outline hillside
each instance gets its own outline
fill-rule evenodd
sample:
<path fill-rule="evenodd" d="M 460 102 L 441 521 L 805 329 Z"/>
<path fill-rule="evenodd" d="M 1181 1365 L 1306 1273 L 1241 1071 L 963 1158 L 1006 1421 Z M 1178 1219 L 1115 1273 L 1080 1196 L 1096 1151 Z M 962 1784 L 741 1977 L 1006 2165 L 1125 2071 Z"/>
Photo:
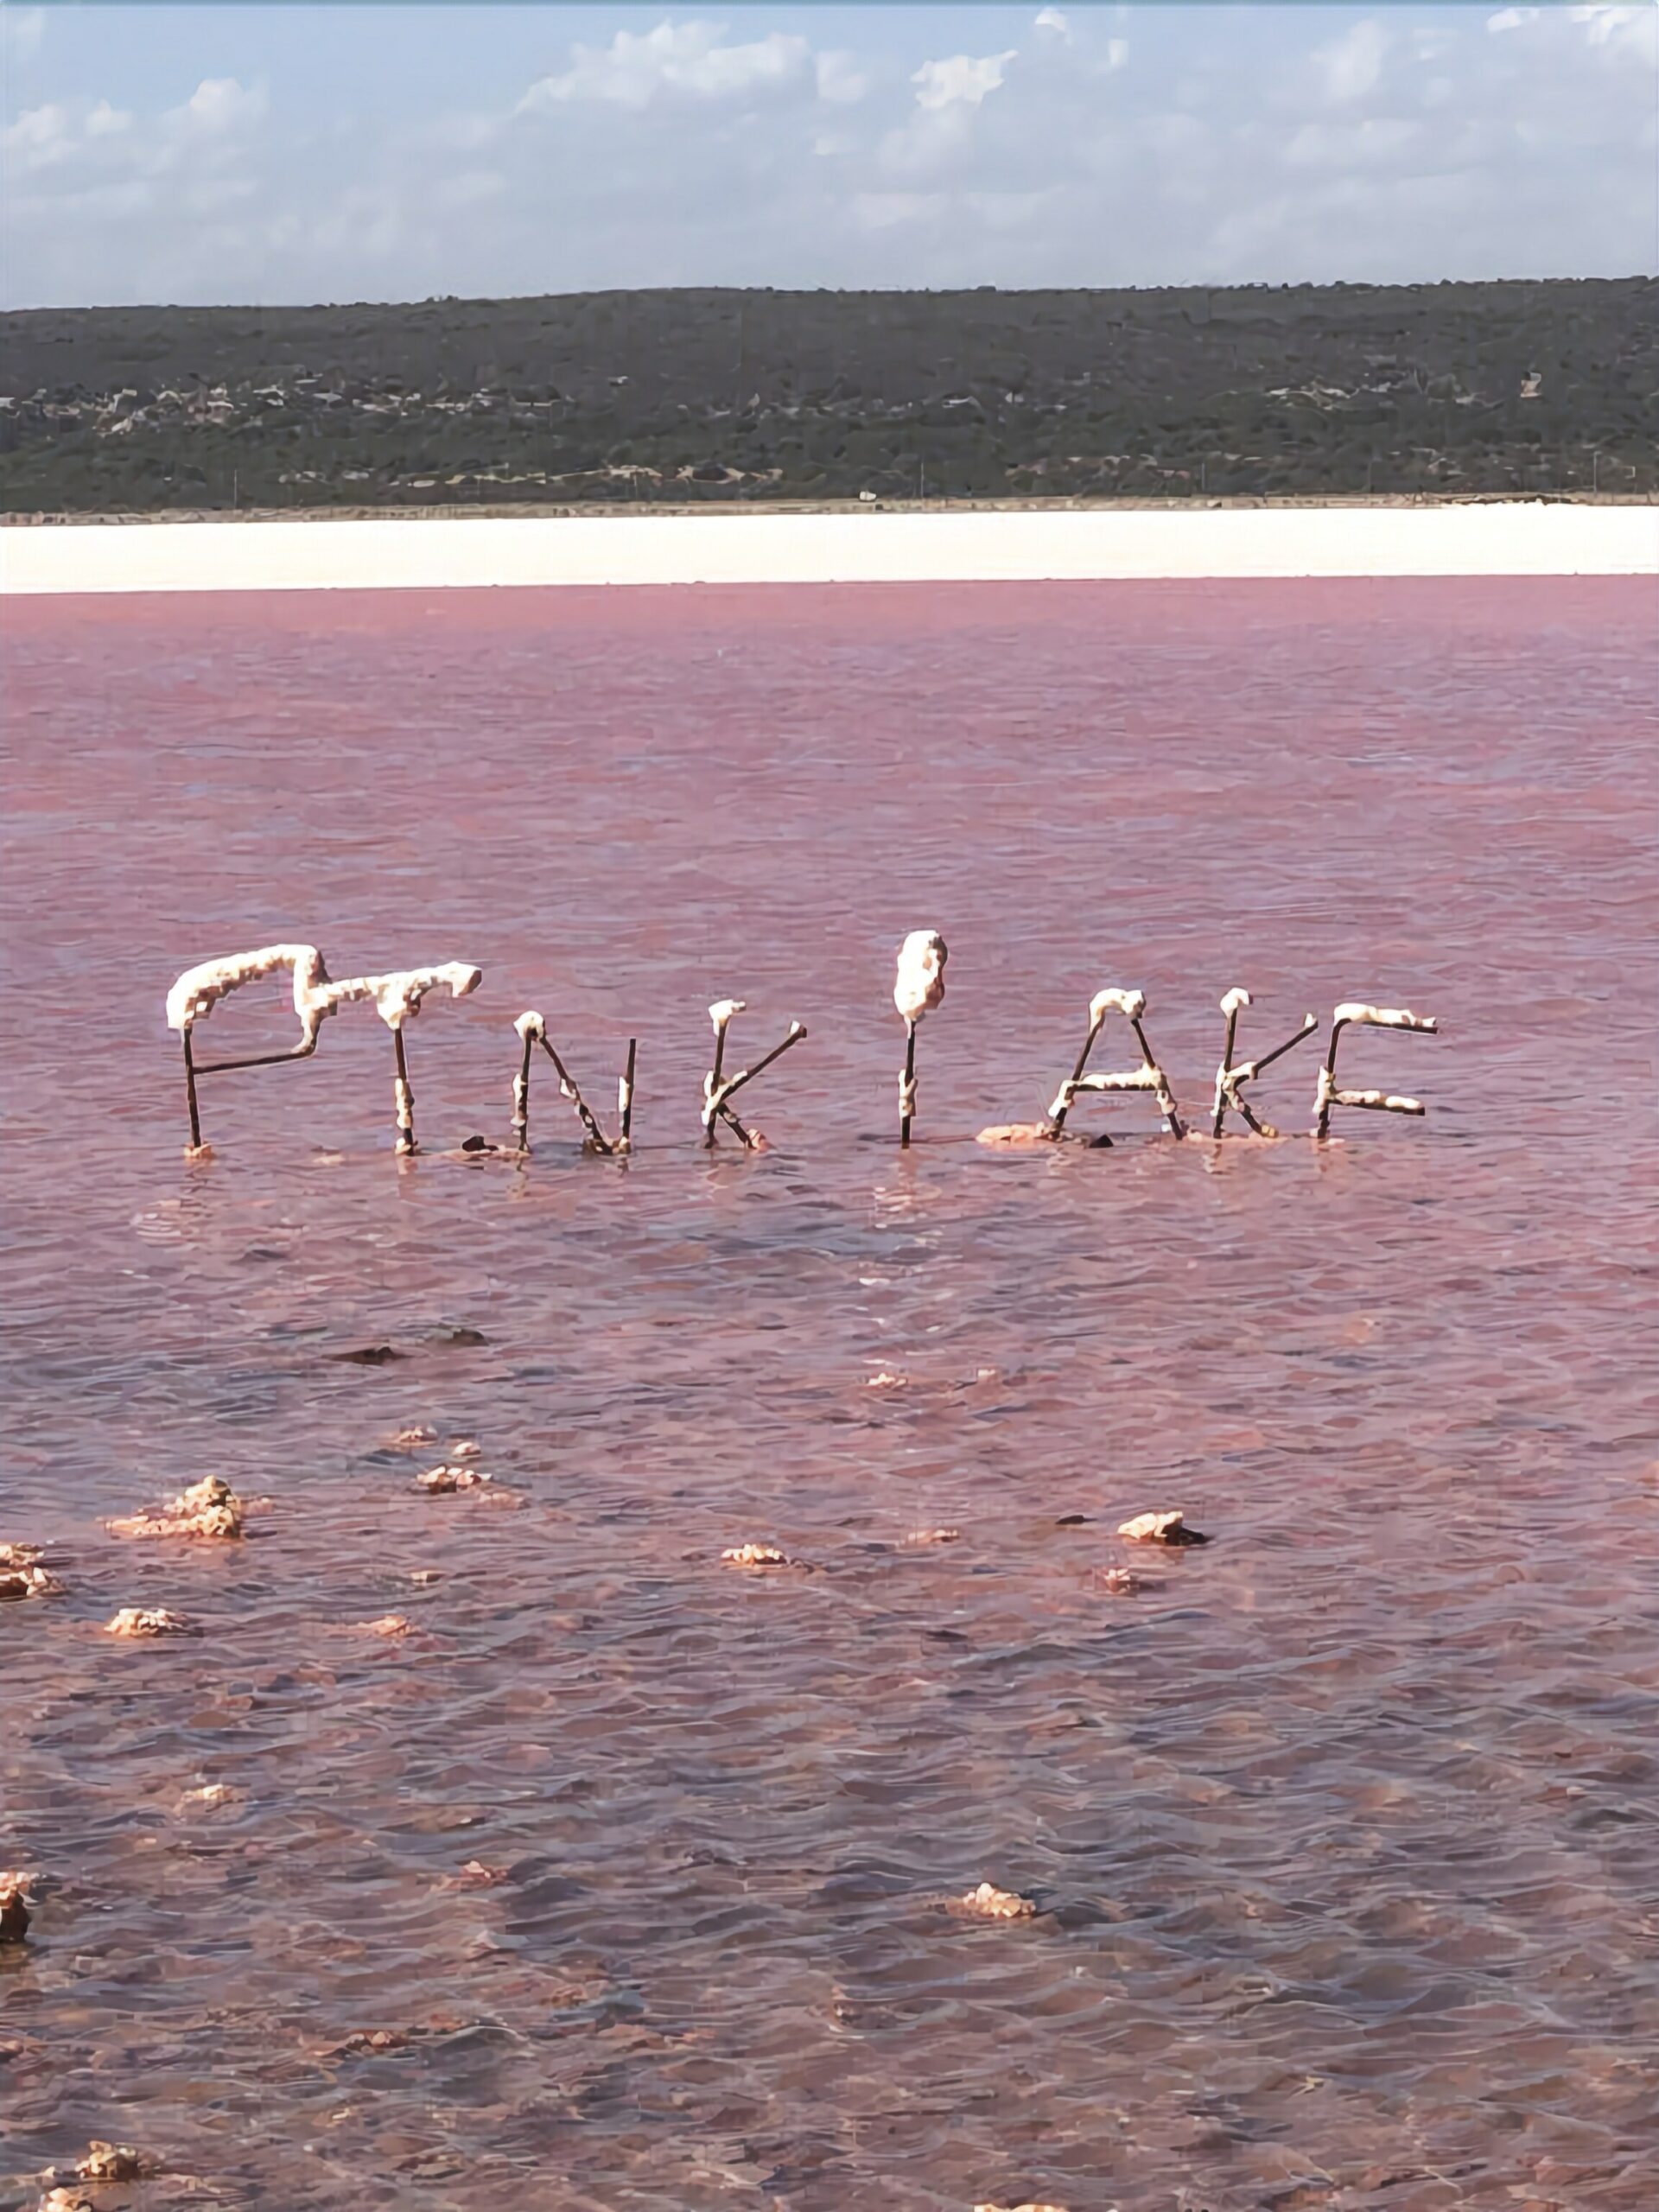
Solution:
<path fill-rule="evenodd" d="M 1659 490 L 1659 281 L 1636 280 L 1124 292 L 804 293 L 680 290 L 390 307 L 32 311 L 0 315 L 0 512 L 157 512 L 183 509 L 856 499 L 1230 496 L 1513 493 L 1651 494 Z"/>

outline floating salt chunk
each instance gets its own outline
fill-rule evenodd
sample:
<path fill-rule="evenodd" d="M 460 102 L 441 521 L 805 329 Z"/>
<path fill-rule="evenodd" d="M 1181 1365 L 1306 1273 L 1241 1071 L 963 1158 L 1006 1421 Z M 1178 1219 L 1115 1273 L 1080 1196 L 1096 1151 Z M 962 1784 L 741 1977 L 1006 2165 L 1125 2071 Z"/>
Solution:
<path fill-rule="evenodd" d="M 144 1512 L 105 1523 L 111 1534 L 132 1539 L 188 1539 L 238 1540 L 244 1533 L 243 1503 L 223 1478 L 212 1474 L 185 1489 L 158 1512 Z"/>
<path fill-rule="evenodd" d="M 1128 1541 L 1174 1547 L 1202 1545 L 1209 1541 L 1205 1535 L 1186 1526 L 1183 1511 L 1146 1512 L 1120 1524 L 1116 1534 Z"/>
<path fill-rule="evenodd" d="M 506 1867 L 493 1866 L 477 1859 L 465 1862 L 458 1871 L 444 1878 L 442 1885 L 446 1888 L 476 1888 L 497 1886 L 509 1879 L 509 1871 Z"/>
<path fill-rule="evenodd" d="M 80 2187 L 54 2186 L 38 2200 L 37 2212 L 99 2212 L 94 2198 Z"/>
<path fill-rule="evenodd" d="M 62 1594 L 64 1586 L 58 1579 L 39 1566 L 31 1565 L 0 1571 L 0 1603 Z"/>
<path fill-rule="evenodd" d="M 998 1921 L 1008 1921 L 1029 1918 L 1035 1916 L 1037 1910 L 1034 1901 L 1020 1894 L 1001 1890 L 988 1881 L 982 1882 L 954 1902 L 956 1910 L 972 1916 Z"/>
<path fill-rule="evenodd" d="M 416 1477 L 416 1487 L 429 1494 L 444 1494 L 489 1485 L 493 1478 L 490 1474 L 469 1464 L 443 1463 Z"/>
<path fill-rule="evenodd" d="M 416 2037 L 409 2031 L 379 2029 L 357 2031 L 347 2036 L 329 2055 L 339 2056 L 397 2052 L 408 2048 Z"/>
<path fill-rule="evenodd" d="M 474 1459 L 480 1456 L 481 1447 L 476 1440 L 469 1438 L 461 1438 L 451 1440 L 448 1455 L 451 1461 L 455 1462 Z"/>
<path fill-rule="evenodd" d="M 199 1632 L 187 1618 L 163 1608 L 147 1609 L 130 1607 L 120 1610 L 105 1625 L 105 1632 L 118 1637 L 130 1638 L 156 1637 L 172 1635 L 193 1635 Z"/>
<path fill-rule="evenodd" d="M 243 1801 L 245 1793 L 223 1783 L 214 1783 L 194 1787 L 184 1792 L 181 1801 L 181 1808 L 214 1808 L 226 1804 Z"/>
<path fill-rule="evenodd" d="M 37 1564 L 43 1555 L 41 1547 L 22 1542 L 0 1542 L 0 1569 L 21 1569 Z"/>
<path fill-rule="evenodd" d="M 988 1147 L 1033 1147 L 1039 1145 L 1052 1146 L 1060 1141 L 1060 1133 L 1046 1122 L 992 1125 L 979 1130 L 976 1141 L 979 1145 Z"/>
<path fill-rule="evenodd" d="M 438 1431 L 429 1425 L 417 1424 L 399 1430 L 385 1440 L 385 1449 L 401 1451 L 410 1451 L 437 1442 Z"/>
<path fill-rule="evenodd" d="M 399 1638 L 411 1633 L 412 1625 L 407 1618 L 400 1614 L 391 1613 L 381 1617 L 373 1621 L 362 1624 L 363 1633 L 390 1640 Z"/>
<path fill-rule="evenodd" d="M 1067 2212 L 1067 2208 L 1056 2204 L 1027 2200 L 1016 2204 L 1006 2205 L 989 2201 L 975 2205 L 974 2212 Z"/>
<path fill-rule="evenodd" d="M 1128 1570 L 1119 1567 L 1109 1567 L 1102 1571 L 1099 1579 L 1101 1586 L 1109 1593 L 1118 1595 L 1131 1595 L 1139 1592 L 1142 1586 L 1139 1578 Z"/>
<path fill-rule="evenodd" d="M 442 1579 L 442 1571 L 432 1568 L 423 1568 L 410 1571 L 407 1578 L 413 1586 L 424 1587 L 433 1585 Z"/>
<path fill-rule="evenodd" d="M 75 2177 L 85 2183 L 125 2182 L 143 2177 L 150 2164 L 136 2148 L 92 2139 L 87 2154 L 74 2165 Z"/>
<path fill-rule="evenodd" d="M 865 1387 L 871 1389 L 891 1390 L 902 1389 L 907 1386 L 909 1379 L 905 1374 L 883 1370 L 868 1377 Z"/>
<path fill-rule="evenodd" d="M 31 1921 L 30 1898 L 34 1885 L 32 1876 L 25 1870 L 0 1871 L 0 1943 L 18 1943 L 25 1940 Z"/>
<path fill-rule="evenodd" d="M 720 1556 L 723 1563 L 746 1568 L 787 1567 L 795 1563 L 782 1551 L 773 1546 L 752 1542 L 723 1550 Z"/>
<path fill-rule="evenodd" d="M 954 1528 L 943 1527 L 913 1530 L 907 1533 L 902 1540 L 904 1546 L 913 1548 L 923 1548 L 952 1543 L 960 1540 L 960 1531 Z"/>

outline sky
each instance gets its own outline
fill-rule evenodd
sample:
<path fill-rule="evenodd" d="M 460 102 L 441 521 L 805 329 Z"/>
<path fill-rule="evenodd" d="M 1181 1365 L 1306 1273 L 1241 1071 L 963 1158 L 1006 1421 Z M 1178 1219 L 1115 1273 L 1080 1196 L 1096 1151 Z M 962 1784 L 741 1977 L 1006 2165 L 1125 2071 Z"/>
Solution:
<path fill-rule="evenodd" d="M 1264 6 L 969 5 L 0 5 L 0 305 L 397 301 L 683 283 L 827 287 L 1138 285 L 1635 275 L 1659 266 L 1659 5 Z"/>

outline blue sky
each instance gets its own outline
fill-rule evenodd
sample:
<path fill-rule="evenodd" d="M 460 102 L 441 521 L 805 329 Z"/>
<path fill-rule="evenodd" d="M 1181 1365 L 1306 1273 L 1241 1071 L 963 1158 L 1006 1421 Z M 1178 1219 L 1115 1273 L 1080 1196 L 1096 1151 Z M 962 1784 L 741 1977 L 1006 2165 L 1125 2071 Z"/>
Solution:
<path fill-rule="evenodd" d="M 5 305 L 423 298 L 674 283 L 794 285 L 1134 284 L 1624 274 L 1653 270 L 1659 248 L 1659 6 L 1120 7 L 1114 5 L 773 7 L 25 6 L 1 6 L 0 282 Z"/>

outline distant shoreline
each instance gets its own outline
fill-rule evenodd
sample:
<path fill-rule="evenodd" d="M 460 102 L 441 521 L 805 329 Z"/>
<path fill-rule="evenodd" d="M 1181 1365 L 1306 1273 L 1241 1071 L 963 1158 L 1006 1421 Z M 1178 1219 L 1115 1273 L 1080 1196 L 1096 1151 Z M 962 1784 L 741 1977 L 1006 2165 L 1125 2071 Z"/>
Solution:
<path fill-rule="evenodd" d="M 896 504 L 482 512 L 291 511 L 261 514 L 0 518 L 0 593 L 7 596 L 293 590 L 492 588 L 641 585 L 1267 579 L 1534 575 L 1659 575 L 1659 503 L 1645 499 L 1336 499 Z"/>
<path fill-rule="evenodd" d="M 1191 514 L 1198 512 L 1521 507 L 1659 508 L 1659 496 L 1641 493 L 1405 493 L 1206 495 L 1145 498 L 1050 495 L 1025 498 L 855 499 L 672 501 L 538 501 L 300 506 L 181 507 L 162 510 L 0 512 L 0 529 L 276 522 L 593 519 L 638 520 L 664 517 L 711 518 L 739 516 L 1006 513 Z"/>

